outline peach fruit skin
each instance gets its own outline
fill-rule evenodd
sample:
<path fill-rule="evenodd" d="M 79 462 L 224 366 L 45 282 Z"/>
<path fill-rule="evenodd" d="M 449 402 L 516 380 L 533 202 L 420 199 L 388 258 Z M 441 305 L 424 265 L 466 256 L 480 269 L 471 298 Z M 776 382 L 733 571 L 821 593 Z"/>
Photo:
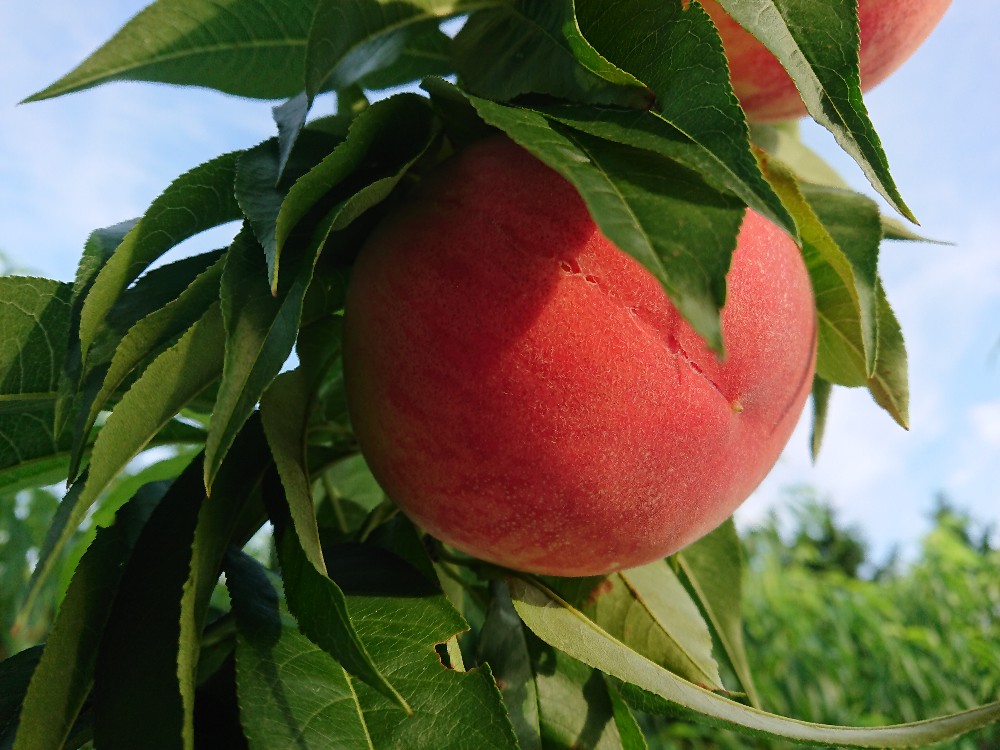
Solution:
<path fill-rule="evenodd" d="M 602 235 L 570 183 L 507 139 L 481 140 L 450 162 L 372 235 L 355 264 L 345 308 L 343 361 L 350 414 L 364 455 L 381 486 L 408 516 L 432 535 L 475 556 L 511 568 L 563 576 L 594 575 L 643 564 L 676 551 L 716 527 L 742 503 L 770 469 L 794 427 L 811 386 L 815 359 L 816 327 L 812 288 L 798 248 L 782 231 L 752 211 L 745 217 L 729 278 L 730 292 L 722 317 L 728 355 L 723 365 L 675 310 L 656 278 Z"/>
<path fill-rule="evenodd" d="M 859 0 L 860 49 L 860 75 L 863 90 L 867 91 L 889 76 L 921 45 L 938 23 L 952 0 Z M 751 121 L 772 121 L 803 116 L 806 112 L 794 84 L 776 58 L 759 42 L 729 17 L 715 0 L 704 0 L 703 4 L 718 28 L 728 58 L 735 92 Z"/>

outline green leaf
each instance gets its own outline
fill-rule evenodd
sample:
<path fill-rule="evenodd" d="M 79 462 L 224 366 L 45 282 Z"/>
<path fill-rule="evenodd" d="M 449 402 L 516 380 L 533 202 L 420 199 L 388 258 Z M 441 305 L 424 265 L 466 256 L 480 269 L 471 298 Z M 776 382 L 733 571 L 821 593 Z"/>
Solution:
<path fill-rule="evenodd" d="M 226 558 L 227 583 L 238 628 L 236 652 L 238 691 L 242 725 L 251 750 L 269 750 L 286 747 L 326 749 L 332 747 L 374 749 L 347 672 L 328 654 L 283 620 L 277 594 L 260 565 L 244 554 L 235 552 Z"/>
<path fill-rule="evenodd" d="M 302 138 L 296 136 L 287 155 L 278 139 L 272 138 L 245 152 L 239 157 L 234 188 L 236 197 L 257 240 L 263 248 L 268 265 L 268 276 L 273 293 L 277 287 L 278 264 L 275 233 L 279 210 L 291 184 L 329 153 L 337 142 L 326 134 L 307 131 Z"/>
<path fill-rule="evenodd" d="M 331 177 L 329 164 L 335 163 L 341 180 L 368 160 L 375 162 L 373 167 L 327 197 L 336 202 L 290 258 L 291 269 L 281 276 L 275 295 L 269 288 L 265 252 L 245 228 L 231 248 L 222 279 L 222 307 L 226 325 L 225 365 L 206 450 L 206 485 L 210 487 L 216 468 L 224 456 L 232 438 L 291 353 L 300 323 L 305 295 L 311 283 L 315 264 L 331 233 L 344 229 L 368 209 L 385 199 L 429 145 L 432 134 L 415 130 L 415 140 L 400 138 L 396 128 L 353 128 L 345 141 L 313 171 L 322 170 L 322 181 Z M 396 97 L 365 110 L 359 120 L 369 112 L 401 112 L 414 97 Z M 306 189 L 306 201 L 319 199 L 313 189 Z M 303 200 L 302 195 L 289 193 L 289 200 Z"/>
<path fill-rule="evenodd" d="M 721 679 L 712 652 L 711 634 L 697 606 L 676 575 L 662 560 L 647 565 L 602 577 L 570 579 L 548 579 L 548 583 L 563 597 L 611 635 L 649 659 L 683 677 L 712 690 L 721 690 Z"/>
<path fill-rule="evenodd" d="M 853 289 L 857 294 L 864 359 L 864 374 L 866 378 L 874 374 L 876 369 L 878 336 L 876 295 L 878 250 L 882 234 L 880 217 L 876 203 L 863 196 L 849 191 L 802 184 L 803 195 L 850 264 Z"/>
<path fill-rule="evenodd" d="M 697 607 L 675 574 L 665 562 L 657 561 L 648 565 L 623 571 L 619 574 L 635 601 L 641 605 L 651 619 L 667 637 L 671 653 L 669 658 L 661 657 L 655 660 L 677 673 L 710 689 L 721 689 L 721 681 L 717 665 L 712 655 L 712 641 L 708 628 Z"/>
<path fill-rule="evenodd" d="M 904 428 L 908 430 L 909 420 L 908 410 L 909 400 L 907 355 L 900 324 L 885 295 L 884 286 L 879 282 L 876 292 L 878 301 L 879 333 L 878 349 L 879 355 L 875 376 L 868 380 L 868 388 L 876 402 L 884 409 Z"/>
<path fill-rule="evenodd" d="M 714 349 L 722 350 L 720 309 L 725 299 L 725 275 L 729 266 L 744 208 L 742 201 L 710 188 L 697 173 L 663 156 L 601 139 L 551 123 L 538 113 L 468 97 L 486 122 L 506 132 L 512 139 L 562 175 L 578 190 L 598 226 L 611 241 L 642 263 L 662 283 L 677 308 Z"/>
<path fill-rule="evenodd" d="M 305 64 L 307 93 L 311 99 L 326 88 L 339 90 L 356 83 L 366 76 L 393 65 L 403 53 L 412 35 L 426 33 L 443 19 L 486 3 L 482 0 L 410 0 L 406 3 L 372 0 L 342 2 L 338 0 L 319 0 L 309 33 Z"/>
<path fill-rule="evenodd" d="M 379 669 L 370 652 L 356 631 L 344 593 L 336 583 L 319 570 L 308 560 L 295 534 L 279 525 L 278 547 L 289 610 L 297 618 L 301 632 L 336 659 L 349 672 L 369 685 L 408 714 L 414 713 L 407 701 Z"/>
<path fill-rule="evenodd" d="M 617 686 L 610 678 L 606 678 L 609 696 L 611 700 L 613 718 L 619 733 L 623 750 L 649 750 L 645 738 L 635 716 L 621 694 Z"/>
<path fill-rule="evenodd" d="M 192 544 L 204 491 L 200 481 L 199 462 L 195 462 L 173 484 L 151 515 L 136 543 L 119 585 L 96 658 L 94 685 L 94 743 L 101 748 L 184 747 L 185 708 L 179 683 L 178 664 L 182 592 L 188 577 Z"/>
<path fill-rule="evenodd" d="M 490 582 L 490 601 L 477 642 L 478 658 L 479 663 L 488 663 L 499 687 L 521 750 L 542 750 L 539 722 L 539 706 L 537 690 L 525 633 L 521 622 L 513 608 L 507 586 L 501 582 Z"/>
<path fill-rule="evenodd" d="M 64 500 L 43 547 L 29 587 L 29 599 L 50 571 L 54 560 L 84 518 L 89 509 L 122 469 L 144 448 L 155 440 L 156 436 L 190 400 L 218 379 L 222 366 L 223 334 L 221 316 L 217 305 L 213 305 L 199 321 L 172 347 L 161 354 L 142 374 L 108 418 L 95 443 L 88 474 L 76 484 Z"/>
<path fill-rule="evenodd" d="M 558 650 L 550 647 L 529 633 L 529 646 L 531 650 L 539 704 L 540 727 L 543 747 L 568 748 L 582 747 L 597 750 L 623 750 L 622 739 L 614 718 L 614 708 L 604 676 L 599 672 Z"/>
<path fill-rule="evenodd" d="M 432 112 L 425 98 L 410 94 L 403 94 L 378 102 L 362 111 L 352 123 L 345 140 L 308 173 L 297 179 L 282 202 L 275 220 L 275 255 L 279 256 L 295 228 L 317 205 L 334 191 L 334 198 L 343 200 L 362 187 L 354 177 L 367 162 L 376 160 L 400 166 L 396 179 L 425 151 L 436 133 L 432 119 Z M 341 229 L 356 217 L 357 212 L 349 212 L 340 217 L 332 229 Z M 363 210 L 369 206 L 361 204 L 358 209 Z M 395 186 L 394 179 L 386 187 Z"/>
<path fill-rule="evenodd" d="M 742 547 L 731 517 L 712 532 L 677 553 L 674 558 L 687 586 L 692 590 L 742 687 L 753 705 L 758 705 L 759 701 L 744 646 L 742 616 L 742 596 L 743 558 Z"/>
<path fill-rule="evenodd" d="M 141 366 L 173 343 L 201 318 L 218 298 L 220 280 L 224 259 L 220 257 L 203 271 L 174 299 L 155 309 L 130 328 L 115 350 L 100 388 L 90 405 L 85 427 L 88 431 L 93 426 L 99 413 L 134 374 L 141 371 Z"/>
<path fill-rule="evenodd" d="M 434 75 L 444 76 L 452 73 L 452 38 L 437 28 L 433 28 L 411 35 L 399 55 L 393 63 L 372 72 L 361 78 L 358 83 L 363 90 L 382 90 L 394 88 Z"/>
<path fill-rule="evenodd" d="M 268 99 L 288 97 L 302 89 L 307 39 L 317 0 L 286 0 L 276 5 L 250 0 L 158 0 L 134 17 L 106 43 L 67 75 L 25 100 L 34 101 L 58 96 L 115 80 L 137 80 L 207 87 L 238 96 Z"/>
<path fill-rule="evenodd" d="M 645 109 L 653 104 L 652 94 L 642 82 L 611 64 L 595 50 L 581 32 L 576 19 L 573 0 L 558 0 L 542 3 L 514 0 L 471 15 L 455 39 L 455 62 L 464 89 L 484 98 L 508 101 L 525 94 L 545 94 L 580 103 L 614 105 Z"/>
<path fill-rule="evenodd" d="M 13 750 L 61 750 L 93 686 L 97 653 L 126 564 L 136 540 L 150 515 L 166 490 L 165 482 L 144 487 L 118 514 L 113 526 L 100 529 L 77 567 L 47 639 L 46 647 L 27 692 L 22 711 L 22 724 Z"/>
<path fill-rule="evenodd" d="M 578 0 L 578 15 L 583 33 L 607 59 L 641 79 L 656 95 L 657 109 L 644 117 L 630 117 L 608 112 L 616 126 L 612 136 L 603 123 L 599 135 L 659 153 L 700 172 L 713 187 L 737 194 L 744 202 L 795 236 L 795 225 L 776 194 L 764 179 L 751 149 L 747 122 L 731 89 L 725 55 L 710 16 L 698 5 L 684 6 L 677 0 Z M 655 40 L 637 44 L 638 39 Z"/>
<path fill-rule="evenodd" d="M 144 215 L 129 232 L 106 265 L 101 269 L 88 294 L 81 311 L 80 334 L 82 350 L 85 358 L 107 316 L 125 288 L 153 262 L 169 249 L 199 232 L 239 218 L 242 214 L 233 193 L 236 165 L 240 151 L 220 156 L 193 169 L 176 179 L 150 206 Z"/>
<path fill-rule="evenodd" d="M 239 436 L 231 460 L 223 466 L 210 502 L 203 487 L 201 461 L 195 461 L 173 484 L 146 524 L 123 574 L 97 658 L 94 693 L 96 745 L 103 748 L 170 747 L 193 748 L 194 691 L 202 633 L 211 596 L 220 575 L 223 556 L 231 543 L 240 548 L 265 519 L 259 488 L 266 473 L 272 469 L 260 425 L 253 420 Z"/>
<path fill-rule="evenodd" d="M 906 218 L 915 222 L 915 218 L 904 202 L 889 172 L 888 161 L 863 102 L 860 88 L 858 11 L 856 3 L 825 3 L 807 0 L 718 0 L 719 4 L 748 31 L 764 43 L 786 69 L 793 80 L 810 115 L 833 134 L 838 143 L 859 165 L 875 189 Z"/>
<path fill-rule="evenodd" d="M 816 301 L 819 332 L 817 369 L 824 378 L 845 385 L 861 385 L 875 372 L 877 363 L 878 322 L 877 301 L 874 293 L 880 232 L 878 210 L 874 203 L 863 196 L 836 188 L 826 188 L 815 185 L 802 185 L 788 167 L 768 154 L 762 154 L 761 163 L 769 179 L 795 218 L 803 243 L 803 252 L 810 274 Z M 829 224 L 825 223 L 804 192 L 809 193 Z"/>
<path fill-rule="evenodd" d="M 315 384 L 308 380 L 301 369 L 280 374 L 265 393 L 260 402 L 260 412 L 269 446 L 277 466 L 293 525 L 293 531 L 305 556 L 319 573 L 325 574 L 326 569 L 321 548 L 308 467 L 308 427 Z"/>
<path fill-rule="evenodd" d="M 624 646 L 550 591 L 521 579 L 511 579 L 510 584 L 515 608 L 522 619 L 537 636 L 563 653 L 625 682 L 623 693 L 630 703 L 643 710 L 685 715 L 723 727 L 770 737 L 791 739 L 805 744 L 859 747 L 906 747 L 946 739 L 997 720 L 1000 716 L 1000 701 L 963 712 L 920 722 L 882 727 L 844 727 L 816 724 L 783 717 L 737 703 L 685 681 Z"/>
<path fill-rule="evenodd" d="M 78 266 L 71 299 L 69 343 L 60 381 L 56 412 L 55 431 L 61 433 L 73 411 L 73 407 L 84 378 L 83 353 L 79 343 L 79 329 L 82 306 L 99 272 L 108 261 L 127 233 L 135 224 L 134 220 L 121 223 L 114 226 L 96 230 L 88 237 Z M 78 430 L 74 443 L 74 454 L 79 454 L 82 448 L 84 430 Z M 75 479 L 79 469 L 79 458 L 70 466 L 71 479 Z"/>
<path fill-rule="evenodd" d="M 39 645 L 23 650 L 0 662 L 0 743 L 0 747 L 11 747 L 17 728 L 22 702 L 30 681 L 43 652 L 43 646 Z"/>
<path fill-rule="evenodd" d="M 67 345 L 71 322 L 71 285 L 45 279 L 25 277 L 0 277 L 0 391 L 0 492 L 32 486 L 44 486 L 65 477 L 68 465 L 69 435 L 55 432 L 55 412 L 62 367 L 67 355 Z"/>
<path fill-rule="evenodd" d="M 829 403 L 833 384 L 816 375 L 813 383 L 812 392 L 813 414 L 813 423 L 810 440 L 811 454 L 814 462 L 818 457 L 826 425 Z"/>
<path fill-rule="evenodd" d="M 491 673 L 485 666 L 465 673 L 445 668 L 434 651 L 434 644 L 443 643 L 467 627 L 435 582 L 396 554 L 369 544 L 337 545 L 325 551 L 330 574 L 346 595 L 352 623 L 382 673 L 406 698 L 415 714 L 407 717 L 395 703 L 361 682 L 354 683 L 376 749 L 438 750 L 443 736 L 454 750 L 513 750 L 518 745 Z M 393 548 L 424 556 L 413 561 L 422 567 L 431 567 L 410 527 L 413 544 L 404 544 L 406 536 L 392 540 Z"/>

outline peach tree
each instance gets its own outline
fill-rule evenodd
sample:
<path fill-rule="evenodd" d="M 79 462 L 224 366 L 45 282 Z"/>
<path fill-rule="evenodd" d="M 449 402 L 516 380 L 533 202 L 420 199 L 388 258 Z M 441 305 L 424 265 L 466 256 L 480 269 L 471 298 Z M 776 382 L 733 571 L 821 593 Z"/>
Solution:
<path fill-rule="evenodd" d="M 29 99 L 45 99 L 124 79 L 193 86 L 274 102 L 274 137 L 194 167 L 177 177 L 139 218 L 96 230 L 87 238 L 73 283 L 22 276 L 0 276 L 0 500 L 58 485 L 67 487 L 18 599 L 17 627 L 36 621 L 49 596 L 59 605 L 40 641 L 0 662 L 0 746 L 17 750 L 173 748 L 645 748 L 640 717 L 659 714 L 816 746 L 907 747 L 947 738 L 1000 719 L 1000 702 L 914 723 L 880 727 L 829 726 L 772 713 L 756 691 L 740 632 L 741 549 L 731 520 L 666 558 L 599 576 L 560 578 L 499 566 L 455 549 L 402 515 L 368 467 L 355 433 L 344 383 L 342 324 L 352 266 L 371 234 L 453 155 L 501 133 L 571 185 L 604 238 L 644 267 L 709 350 L 722 353 L 727 274 L 745 214 L 752 210 L 798 244 L 813 290 L 817 347 L 812 385 L 813 450 L 818 451 L 832 387 L 866 388 L 892 420 L 907 425 L 906 357 L 902 334 L 878 275 L 881 241 L 920 239 L 906 225 L 851 189 L 799 140 L 794 121 L 764 122 L 750 101 L 756 66 L 743 67 L 729 32 L 738 26 L 765 46 L 788 73 L 808 114 L 831 131 L 895 214 L 912 221 L 861 97 L 869 32 L 875 53 L 914 12 L 904 3 L 839 0 L 550 0 L 157 0 L 70 73 Z M 159 259 L 187 239 L 223 224 L 236 226 L 227 246 L 168 262 Z M 928 3 L 895 62 L 920 42 L 948 3 Z"/>

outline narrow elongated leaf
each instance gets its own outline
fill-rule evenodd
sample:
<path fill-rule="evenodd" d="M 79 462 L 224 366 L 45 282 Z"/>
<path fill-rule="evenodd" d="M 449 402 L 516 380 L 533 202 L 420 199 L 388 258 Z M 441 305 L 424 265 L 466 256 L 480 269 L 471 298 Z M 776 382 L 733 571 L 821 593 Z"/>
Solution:
<path fill-rule="evenodd" d="M 370 158 L 378 165 L 358 178 L 360 185 L 353 182 L 329 196 L 335 203 L 313 230 L 310 237 L 291 260 L 288 271 L 280 278 L 276 295 L 268 288 L 266 259 L 260 246 L 245 228 L 233 244 L 222 279 L 222 303 L 227 332 L 225 365 L 206 450 L 206 485 L 210 487 L 215 470 L 225 455 L 232 438 L 292 351 L 300 322 L 305 295 L 311 283 L 316 262 L 331 233 L 342 230 L 370 208 L 385 199 L 430 144 L 432 133 L 416 133 L 414 141 L 400 139 L 396 129 L 379 130 L 370 138 L 365 129 L 353 130 L 330 158 L 342 152 L 353 153 L 360 141 L 359 164 Z M 393 112 L 394 100 L 386 100 L 384 107 Z M 324 169 L 324 160 L 316 169 Z"/>
<path fill-rule="evenodd" d="M 278 4 L 252 0 L 158 0 L 133 18 L 107 42 L 70 73 L 28 99 L 34 101 L 84 89 L 113 80 L 138 80 L 209 87 L 234 95 L 267 99 L 288 97 L 302 88 L 307 37 L 317 0 L 286 0 Z"/>
<path fill-rule="evenodd" d="M 325 88 L 342 89 L 379 70 L 389 67 L 399 59 L 413 35 L 425 33 L 444 19 L 481 5 L 496 4 L 483 0 L 411 0 L 405 3 L 371 0 L 364 2 L 341 2 L 337 0 L 319 0 L 310 30 L 306 58 L 306 92 L 312 98 Z"/>
<path fill-rule="evenodd" d="M 737 703 L 685 681 L 627 648 L 547 589 L 521 579 L 511 579 L 510 584 L 515 607 L 520 617 L 538 637 L 570 656 L 623 681 L 623 694 L 629 702 L 645 710 L 683 714 L 731 729 L 772 737 L 790 739 L 806 744 L 880 748 L 905 747 L 942 740 L 985 725 L 1000 718 L 1000 701 L 963 712 L 925 721 L 884 727 L 844 727 L 816 724 L 779 716 Z"/>
<path fill-rule="evenodd" d="M 594 137 L 548 122 L 541 114 L 468 97 L 484 120 L 507 133 L 511 138 L 570 181 L 579 192 L 594 219 L 605 235 L 623 250 L 632 255 L 660 280 L 677 308 L 714 349 L 723 349 L 719 311 L 725 299 L 725 276 L 730 263 L 744 209 L 743 203 L 734 197 L 711 189 L 696 172 L 660 155 Z"/>
<path fill-rule="evenodd" d="M 731 517 L 711 533 L 677 553 L 674 558 L 687 584 L 693 592 L 712 627 L 738 680 L 753 705 L 758 705 L 759 701 L 744 646 L 742 616 L 742 595 L 743 557 L 741 544 Z"/>
<path fill-rule="evenodd" d="M 545 94 L 580 103 L 614 105 L 645 109 L 653 104 L 653 96 L 642 82 L 611 64 L 594 49 L 580 32 L 572 0 L 556 0 L 544 3 L 515 0 L 471 15 L 455 39 L 455 59 L 463 87 L 476 95 L 495 100 L 508 101 L 524 94 Z"/>
<path fill-rule="evenodd" d="M 623 750 L 623 744 L 614 716 L 614 708 L 604 676 L 596 670 L 556 649 L 552 648 L 533 635 L 529 634 L 539 706 L 539 718 L 543 747 L 571 748 L 584 747 L 596 750 Z"/>
<path fill-rule="evenodd" d="M 875 375 L 868 380 L 868 388 L 876 402 L 884 409 L 904 428 L 908 429 L 909 417 L 908 359 L 900 324 L 887 299 L 881 280 L 876 288 L 879 321 L 878 364 Z"/>
<path fill-rule="evenodd" d="M 221 358 L 224 342 L 221 316 L 215 304 L 175 345 L 161 354 L 143 373 L 108 418 L 95 443 L 88 474 L 76 484 L 64 500 L 43 547 L 29 587 L 29 599 L 50 571 L 53 561 L 84 518 L 89 509 L 116 476 L 173 418 L 194 397 L 218 379 L 222 366 Z"/>
<path fill-rule="evenodd" d="M 201 318 L 212 304 L 218 300 L 219 285 L 224 259 L 220 258 L 197 276 L 177 298 L 150 313 L 130 329 L 117 347 L 100 389 L 91 404 L 88 420 L 88 428 L 93 425 L 99 412 L 106 407 L 110 398 L 117 392 L 141 364 L 184 333 Z"/>
<path fill-rule="evenodd" d="M 22 714 L 22 726 L 13 750 L 61 750 L 93 685 L 97 653 L 125 565 L 137 538 L 150 514 L 166 490 L 166 482 L 148 486 L 120 511 L 113 526 L 100 529 L 77 567 L 47 639 L 46 647 L 25 698 Z"/>
<path fill-rule="evenodd" d="M 239 157 L 234 189 L 237 199 L 257 240 L 264 249 L 272 293 L 277 289 L 278 264 L 275 234 L 277 217 L 284 198 L 293 182 L 310 169 L 333 149 L 338 141 L 325 133 L 306 131 L 302 138 L 296 137 L 287 154 L 283 151 L 286 144 L 272 138 L 245 152 Z"/>
<path fill-rule="evenodd" d="M 346 181 L 377 153 L 379 159 L 394 163 L 407 164 L 426 149 L 433 135 L 432 112 L 424 98 L 409 93 L 378 102 L 362 111 L 352 123 L 345 140 L 316 166 L 296 181 L 282 201 L 275 222 L 275 253 L 279 256 L 296 225 L 328 194 Z M 343 219 L 337 229 L 347 224 Z"/>
<path fill-rule="evenodd" d="M 605 678 L 611 700 L 613 717 L 620 737 L 623 750 L 648 750 L 646 740 L 633 712 L 622 696 L 618 687 L 610 678 Z"/>
<path fill-rule="evenodd" d="M 543 750 L 540 732 L 538 692 L 525 633 L 521 622 L 513 608 L 506 583 L 491 582 L 490 589 L 491 594 L 489 606 L 477 642 L 479 663 L 488 663 L 500 689 L 519 743 L 521 750 Z"/>
<path fill-rule="evenodd" d="M 94 741 L 97 746 L 111 750 L 141 747 L 184 748 L 185 709 L 178 681 L 178 653 L 180 637 L 180 613 L 183 588 L 188 577 L 192 543 L 204 492 L 200 479 L 199 462 L 195 462 L 173 484 L 152 514 L 139 537 L 122 577 L 96 658 L 94 694 Z"/>
<path fill-rule="evenodd" d="M 434 75 L 443 76 L 453 73 L 452 64 L 452 38 L 437 28 L 431 28 L 421 32 L 410 35 L 403 49 L 393 63 L 372 72 L 360 79 L 358 83 L 362 89 L 373 90 L 381 90 L 394 88 Z"/>
<path fill-rule="evenodd" d="M 264 522 L 266 515 L 262 499 L 262 486 L 273 467 L 259 420 L 251 419 L 239 434 L 229 461 L 223 464 L 211 500 L 201 503 L 192 541 L 186 550 L 189 562 L 179 609 L 179 631 L 176 672 L 184 711 L 183 735 L 186 748 L 194 748 L 195 689 L 198 673 L 201 639 L 211 598 L 218 582 L 224 557 L 230 545 L 240 549 Z"/>
<path fill-rule="evenodd" d="M 238 628 L 236 653 L 237 680 L 242 726 L 251 750 L 269 750 L 286 747 L 321 750 L 332 747 L 365 750 L 375 750 L 346 670 L 326 652 L 284 621 L 277 594 L 260 565 L 242 553 L 233 553 L 226 560 L 227 583 Z"/>
<path fill-rule="evenodd" d="M 641 79 L 656 95 L 657 109 L 643 120 L 639 135 L 654 133 L 654 150 L 675 159 L 669 140 L 681 140 L 678 135 L 698 146 L 697 160 L 706 164 L 709 173 L 723 180 L 714 187 L 733 192 L 795 237 L 796 227 L 779 199 L 764 179 L 751 150 L 747 123 L 732 91 L 724 52 L 710 16 L 697 4 L 686 7 L 678 0 L 578 0 L 579 23 L 586 37 L 607 59 Z M 629 145 L 637 145 L 636 136 L 619 129 L 616 136 Z"/>
<path fill-rule="evenodd" d="M 860 323 L 866 378 L 875 374 L 878 338 L 877 294 L 876 296 L 878 249 L 882 236 L 880 215 L 876 204 L 866 197 L 850 191 L 806 185 L 801 185 L 803 195 L 850 264 L 851 276 L 846 281 L 852 284 L 857 297 L 860 314 Z"/>
<path fill-rule="evenodd" d="M 860 88 L 858 11 L 856 3 L 821 3 L 807 0 L 718 0 L 729 15 L 767 46 L 791 76 L 810 115 L 833 134 L 838 143 L 859 165 L 875 189 L 907 219 L 916 220 L 903 200 L 889 171 L 888 161 L 863 102 Z"/>
<path fill-rule="evenodd" d="M 215 493 L 208 502 L 201 478 L 204 469 L 197 460 L 172 484 L 140 535 L 121 582 L 98 655 L 95 676 L 95 745 L 108 748 L 163 747 L 193 748 L 194 690 L 201 639 L 210 598 L 220 575 L 223 556 L 231 543 L 241 547 L 265 517 L 259 486 L 272 467 L 259 423 L 252 420 L 238 438 L 234 459 L 221 468 Z"/>
<path fill-rule="evenodd" d="M 0 384 L 0 489 L 47 484 L 65 477 L 68 465 L 69 436 L 55 432 L 55 411 L 62 368 L 67 356 L 71 317 L 71 285 L 49 280 L 29 277 L 0 277 Z"/>
<path fill-rule="evenodd" d="M 320 574 L 325 574 L 326 570 L 321 548 L 312 492 L 312 482 L 308 471 L 307 434 L 314 383 L 310 383 L 300 368 L 278 376 L 261 399 L 260 412 L 269 446 L 276 463 L 283 487 L 293 526 L 292 530 L 305 556 Z"/>
<path fill-rule="evenodd" d="M 84 250 L 78 265 L 71 298 L 69 341 L 63 368 L 63 375 L 60 381 L 56 412 L 55 431 L 60 434 L 65 427 L 84 378 L 83 354 L 79 342 L 79 329 L 81 312 L 84 301 L 99 272 L 108 261 L 127 233 L 136 224 L 134 220 L 93 231 L 85 243 Z M 82 449 L 81 429 L 77 434 L 74 446 L 76 453 Z M 75 478 L 79 467 L 75 465 L 70 470 L 71 478 Z"/>
<path fill-rule="evenodd" d="M 193 169 L 176 179 L 150 206 L 140 221 L 131 229 L 106 265 L 101 269 L 88 294 L 81 313 L 80 328 L 81 347 L 85 358 L 104 320 L 125 288 L 162 254 L 185 239 L 205 230 L 239 218 L 240 209 L 233 193 L 236 164 L 240 151 L 220 156 Z"/>
<path fill-rule="evenodd" d="M 35 646 L 19 652 L 0 662 L 0 744 L 3 748 L 12 746 L 17 728 L 22 702 L 33 674 L 42 655 L 43 646 Z"/>
<path fill-rule="evenodd" d="M 546 584 L 611 635 L 647 658 L 689 680 L 713 690 L 722 690 L 718 667 L 712 655 L 712 639 L 705 621 L 697 606 L 676 575 L 663 561 L 602 577 L 570 579 L 549 579 Z"/>
<path fill-rule="evenodd" d="M 817 375 L 814 379 L 812 390 L 813 422 L 810 439 L 810 445 L 813 462 L 818 456 L 825 430 L 829 405 L 832 389 L 832 384 Z"/>
<path fill-rule="evenodd" d="M 718 672 L 718 667 L 712 655 L 712 640 L 706 623 L 674 572 L 661 560 L 648 565 L 620 572 L 620 576 L 631 593 L 678 651 L 669 662 L 660 662 L 679 674 L 710 689 L 721 689 L 721 679 Z"/>

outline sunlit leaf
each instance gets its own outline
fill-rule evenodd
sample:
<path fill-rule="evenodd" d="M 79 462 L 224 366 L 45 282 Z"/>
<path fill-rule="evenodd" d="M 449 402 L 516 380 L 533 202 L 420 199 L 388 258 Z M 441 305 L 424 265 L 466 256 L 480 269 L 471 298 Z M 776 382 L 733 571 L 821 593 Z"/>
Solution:
<path fill-rule="evenodd" d="M 267 99 L 288 97 L 303 88 L 306 42 L 318 0 L 283 0 L 277 3 L 242 0 L 158 0 L 134 17 L 107 42 L 70 73 L 28 99 L 33 101 L 57 96 L 115 80 L 137 80 L 209 87 L 234 95 Z"/>
<path fill-rule="evenodd" d="M 644 710 L 685 715 L 695 719 L 702 717 L 718 726 L 816 745 L 834 745 L 854 747 L 906 747 L 946 739 L 997 720 L 1000 716 L 1000 702 L 988 704 L 964 712 L 913 723 L 883 727 L 842 727 L 816 724 L 771 714 L 733 701 L 689 683 L 625 647 L 553 594 L 522 579 L 513 579 L 510 584 L 515 607 L 522 619 L 535 634 L 564 653 L 623 681 L 623 693 L 630 703 Z"/>
<path fill-rule="evenodd" d="M 810 115 L 833 134 L 839 144 L 859 165 L 875 189 L 906 218 L 916 221 L 903 200 L 889 171 L 888 161 L 862 100 L 859 67 L 859 33 L 857 5 L 853 3 L 826 3 L 804 0 L 717 0 L 729 14 L 770 49 L 792 77 Z"/>

